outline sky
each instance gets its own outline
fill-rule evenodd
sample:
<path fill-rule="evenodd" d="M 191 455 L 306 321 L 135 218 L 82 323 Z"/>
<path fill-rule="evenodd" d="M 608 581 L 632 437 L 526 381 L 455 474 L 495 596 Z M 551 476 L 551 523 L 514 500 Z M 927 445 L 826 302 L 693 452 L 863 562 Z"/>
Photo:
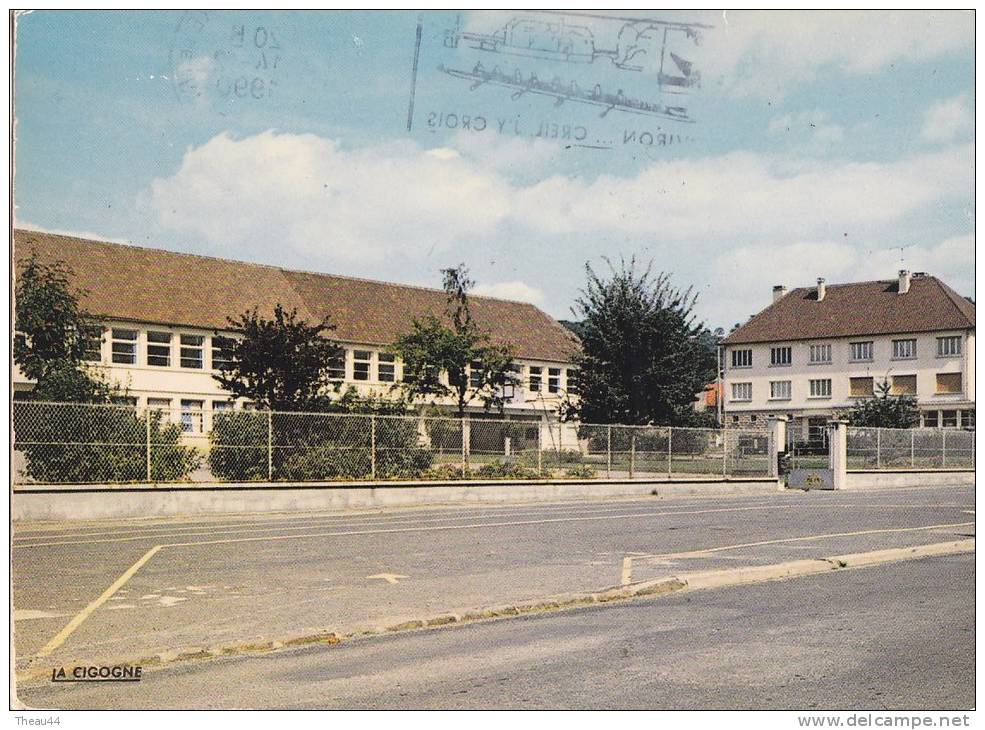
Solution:
<path fill-rule="evenodd" d="M 811 286 L 822 275 L 829 283 L 894 278 L 901 267 L 938 275 L 963 295 L 974 296 L 974 15 L 959 11 L 632 12 L 618 17 L 578 12 L 102 12 L 36 11 L 17 17 L 15 60 L 15 221 L 17 226 L 294 268 L 438 287 L 442 268 L 466 263 L 482 294 L 533 302 L 557 318 L 570 318 L 589 266 L 602 275 L 623 259 L 670 274 L 675 285 L 698 293 L 697 314 L 710 327 L 732 327 L 770 303 L 772 285 Z"/>

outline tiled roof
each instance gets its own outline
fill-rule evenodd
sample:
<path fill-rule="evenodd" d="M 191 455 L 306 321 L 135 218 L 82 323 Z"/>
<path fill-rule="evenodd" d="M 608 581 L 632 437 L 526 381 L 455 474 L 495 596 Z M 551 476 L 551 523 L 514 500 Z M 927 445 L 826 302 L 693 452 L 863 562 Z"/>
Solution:
<path fill-rule="evenodd" d="M 440 290 L 302 271 L 23 230 L 15 230 L 15 256 L 19 265 L 35 250 L 43 260 L 64 260 L 75 272 L 73 284 L 85 292 L 81 302 L 89 312 L 101 318 L 221 330 L 228 329 L 227 317 L 234 317 L 254 307 L 268 317 L 278 302 L 311 322 L 328 315 L 336 326 L 332 338 L 349 343 L 388 345 L 409 329 L 413 318 L 432 313 L 440 316 L 445 308 L 445 293 Z M 489 332 L 494 342 L 512 345 L 518 357 L 566 362 L 578 347 L 576 339 L 567 329 L 532 304 L 478 296 L 470 297 L 473 315 L 481 328 Z"/>
<path fill-rule="evenodd" d="M 922 275 L 912 278 L 909 291 L 899 295 L 898 280 L 827 285 L 824 298 L 818 302 L 816 287 L 797 288 L 763 310 L 725 338 L 724 344 L 737 344 L 889 334 L 975 329 L 975 306 L 935 277 Z"/>

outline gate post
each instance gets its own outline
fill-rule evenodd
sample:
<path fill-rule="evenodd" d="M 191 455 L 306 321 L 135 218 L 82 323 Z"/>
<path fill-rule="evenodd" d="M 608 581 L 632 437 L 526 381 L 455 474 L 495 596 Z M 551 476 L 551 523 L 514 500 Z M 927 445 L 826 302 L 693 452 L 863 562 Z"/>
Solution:
<path fill-rule="evenodd" d="M 832 488 L 837 490 L 847 488 L 847 432 L 848 420 L 830 420 L 829 425 L 829 467 L 832 471 Z"/>
<path fill-rule="evenodd" d="M 781 456 L 785 451 L 786 439 L 786 424 L 788 420 L 786 415 L 768 417 L 769 447 L 769 467 L 768 476 L 774 479 L 778 479 L 781 477 L 779 464 Z"/>

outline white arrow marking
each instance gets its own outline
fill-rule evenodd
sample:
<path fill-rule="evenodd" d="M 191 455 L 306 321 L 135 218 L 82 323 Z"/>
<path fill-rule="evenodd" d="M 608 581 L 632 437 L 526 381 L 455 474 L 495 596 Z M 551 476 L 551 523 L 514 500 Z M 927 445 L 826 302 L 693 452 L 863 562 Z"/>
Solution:
<path fill-rule="evenodd" d="M 382 573 L 369 576 L 365 579 L 380 579 L 384 580 L 390 584 L 397 584 L 398 580 L 407 578 L 410 576 L 388 573 Z"/>

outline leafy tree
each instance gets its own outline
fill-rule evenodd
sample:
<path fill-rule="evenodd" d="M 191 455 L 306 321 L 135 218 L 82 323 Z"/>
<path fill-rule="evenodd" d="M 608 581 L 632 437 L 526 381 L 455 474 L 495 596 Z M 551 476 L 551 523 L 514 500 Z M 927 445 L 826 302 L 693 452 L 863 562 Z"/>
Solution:
<path fill-rule="evenodd" d="M 686 425 L 698 423 L 704 417 L 693 411 L 695 395 L 714 379 L 716 363 L 713 341 L 702 324 L 696 322 L 693 312 L 696 297 L 691 288 L 682 291 L 672 286 L 667 274 L 651 275 L 651 265 L 640 271 L 634 258 L 627 263 L 623 260 L 618 270 L 608 260 L 611 276 L 604 280 L 586 263 L 587 283 L 573 309 L 583 322 L 582 351 L 576 358 L 579 374 L 579 397 L 566 402 L 562 412 L 566 417 L 575 416 L 584 422 L 637 424 Z"/>
<path fill-rule="evenodd" d="M 580 339 L 583 335 L 584 331 L 584 323 L 579 321 L 563 320 L 558 320 L 559 324 L 560 324 L 573 333 Z"/>
<path fill-rule="evenodd" d="M 404 372 L 403 387 L 410 401 L 428 397 L 450 397 L 454 399 L 458 416 L 463 417 L 468 406 L 478 400 L 486 410 L 494 408 L 502 409 L 505 403 L 504 387 L 518 382 L 512 371 L 513 355 L 509 346 L 492 344 L 488 333 L 481 331 L 472 316 L 468 294 L 473 284 L 464 265 L 442 270 L 447 302 L 446 316 L 451 326 L 432 314 L 413 321 L 411 331 L 401 336 L 393 346 L 393 351 L 402 359 Z M 447 373 L 447 384 L 442 378 Z"/>
<path fill-rule="evenodd" d="M 850 425 L 891 428 L 913 428 L 919 424 L 920 415 L 916 399 L 908 395 L 893 395 L 888 380 L 884 379 L 875 389 L 873 397 L 862 399 L 842 416 L 848 420 Z"/>
<path fill-rule="evenodd" d="M 224 389 L 239 397 L 248 399 L 264 410 L 285 410 L 318 411 L 330 407 L 329 392 L 338 388 L 329 378 L 331 365 L 344 353 L 339 345 L 323 334 L 335 330 L 328 317 L 313 326 L 298 318 L 296 310 L 288 312 L 278 303 L 272 319 L 261 317 L 256 309 L 244 313 L 236 319 L 228 318 L 231 328 L 242 336 L 226 348 L 227 361 L 223 363 L 214 377 Z"/>
<path fill-rule="evenodd" d="M 42 262 L 34 251 L 18 276 L 15 291 L 15 333 L 13 345 L 14 360 L 25 376 L 36 382 L 31 397 L 38 400 L 101 403 L 109 402 L 115 392 L 100 374 L 87 365 L 84 359 L 87 348 L 101 337 L 102 329 L 79 304 L 80 292 L 73 290 L 70 280 L 74 273 L 64 261 Z"/>
<path fill-rule="evenodd" d="M 114 396 L 124 394 L 84 360 L 86 350 L 101 337 L 101 328 L 79 304 L 79 293 L 71 287 L 72 270 L 62 260 L 44 264 L 33 252 L 17 279 L 15 291 L 15 317 L 14 360 L 26 377 L 36 381 L 28 401 L 18 401 L 13 408 L 14 447 L 24 455 L 23 474 L 40 483 L 108 483 L 145 481 L 149 475 L 153 481 L 176 481 L 184 478 L 202 462 L 195 449 L 180 445 L 181 426 L 165 422 L 159 413 L 138 414 L 134 408 L 109 406 Z M 148 466 L 147 439 L 151 446 Z"/>

